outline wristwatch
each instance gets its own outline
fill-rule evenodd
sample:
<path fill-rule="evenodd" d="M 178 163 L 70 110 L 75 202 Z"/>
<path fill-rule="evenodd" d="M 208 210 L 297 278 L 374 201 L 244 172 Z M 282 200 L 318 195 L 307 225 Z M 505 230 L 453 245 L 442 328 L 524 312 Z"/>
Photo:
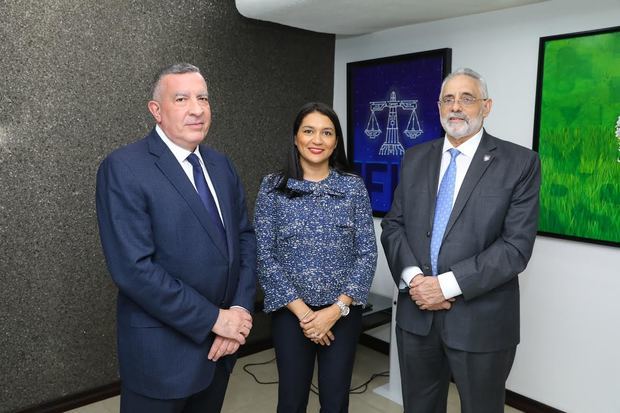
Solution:
<path fill-rule="evenodd" d="M 348 315 L 350 311 L 350 307 L 340 300 L 338 300 L 334 303 L 339 307 L 341 316 L 344 317 Z"/>

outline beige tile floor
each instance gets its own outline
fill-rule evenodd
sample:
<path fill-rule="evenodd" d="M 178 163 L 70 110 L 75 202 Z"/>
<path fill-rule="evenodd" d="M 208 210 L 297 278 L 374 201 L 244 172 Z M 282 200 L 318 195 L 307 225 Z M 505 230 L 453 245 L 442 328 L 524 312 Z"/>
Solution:
<path fill-rule="evenodd" d="M 276 411 L 277 389 L 276 384 L 264 385 L 256 383 L 252 377 L 242 370 L 243 365 L 271 360 L 274 356 L 273 350 L 268 350 L 239 359 L 231 377 L 222 413 L 272 413 Z M 386 383 L 388 377 L 377 377 L 369 386 L 367 391 L 362 394 L 353 394 L 350 398 L 350 411 L 358 413 L 402 413 L 401 406 L 373 392 L 373 389 Z M 351 385 L 356 386 L 364 382 L 374 373 L 386 371 L 389 366 L 389 357 L 364 346 L 359 346 Z M 114 397 L 103 401 L 76 409 L 70 411 L 70 413 L 119 413 L 119 397 Z M 250 367 L 251 371 L 262 381 L 273 381 L 277 380 L 275 361 L 266 365 Z M 458 396 L 455 387 L 451 385 L 449 396 L 447 413 L 460 413 L 460 406 Z M 307 412 L 319 412 L 318 397 L 311 393 Z M 507 406 L 504 413 L 519 413 L 520 411 Z"/>

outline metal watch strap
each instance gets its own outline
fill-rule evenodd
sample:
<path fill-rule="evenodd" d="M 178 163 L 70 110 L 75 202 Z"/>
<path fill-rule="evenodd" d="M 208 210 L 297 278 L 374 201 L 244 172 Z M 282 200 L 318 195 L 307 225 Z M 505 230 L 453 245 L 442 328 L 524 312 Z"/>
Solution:
<path fill-rule="evenodd" d="M 342 317 L 344 317 L 348 315 L 350 311 L 350 307 L 343 302 L 344 301 L 338 300 L 334 303 L 340 308 L 340 313 Z"/>

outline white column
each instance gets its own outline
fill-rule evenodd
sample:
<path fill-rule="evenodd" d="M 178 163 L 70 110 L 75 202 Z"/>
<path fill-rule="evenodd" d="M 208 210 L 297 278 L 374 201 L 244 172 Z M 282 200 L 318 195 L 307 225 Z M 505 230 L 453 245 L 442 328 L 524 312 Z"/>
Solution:
<path fill-rule="evenodd" d="M 390 351 L 390 356 L 389 381 L 385 385 L 375 388 L 374 392 L 401 405 L 402 405 L 402 395 L 400 374 L 396 339 L 395 334 L 395 329 L 396 323 L 395 319 L 396 313 L 396 301 L 398 293 L 397 289 L 394 288 L 392 304 L 392 317 L 391 328 Z"/>

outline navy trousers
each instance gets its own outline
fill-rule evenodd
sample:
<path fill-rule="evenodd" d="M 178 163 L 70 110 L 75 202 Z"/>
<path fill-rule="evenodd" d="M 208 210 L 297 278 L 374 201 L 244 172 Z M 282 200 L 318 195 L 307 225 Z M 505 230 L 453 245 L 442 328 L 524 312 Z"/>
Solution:
<path fill-rule="evenodd" d="M 279 377 L 277 413 L 305 413 L 316 359 L 318 363 L 318 380 L 320 407 L 320 413 L 348 413 L 349 392 L 356 348 L 361 330 L 362 311 L 360 306 L 352 306 L 349 315 L 338 320 L 332 329 L 335 339 L 330 346 L 324 346 L 314 343 L 304 336 L 296 316 L 287 309 L 282 309 L 273 313 L 272 322 L 273 339 Z"/>
<path fill-rule="evenodd" d="M 141 395 L 130 390 L 123 386 L 121 388 L 121 413 L 220 413 L 223 404 L 230 373 L 222 361 L 218 362 L 213 380 L 209 386 L 200 392 L 186 398 L 176 399 L 159 399 L 151 398 Z"/>

